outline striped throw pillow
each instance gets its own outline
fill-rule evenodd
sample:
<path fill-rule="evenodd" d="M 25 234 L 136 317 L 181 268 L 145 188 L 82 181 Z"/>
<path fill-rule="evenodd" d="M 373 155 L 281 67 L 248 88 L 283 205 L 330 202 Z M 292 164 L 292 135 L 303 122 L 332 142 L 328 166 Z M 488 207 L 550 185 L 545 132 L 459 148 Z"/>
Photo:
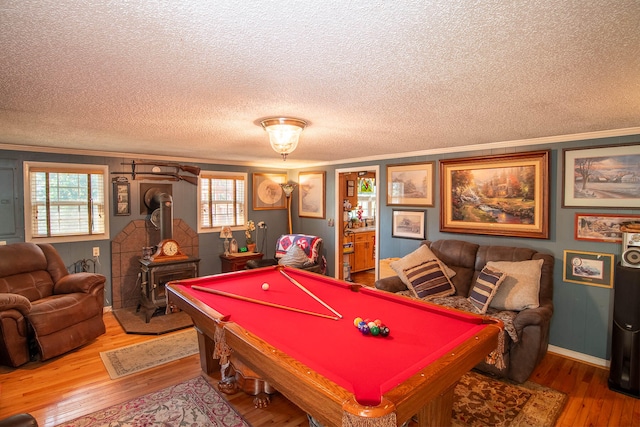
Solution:
<path fill-rule="evenodd" d="M 404 272 L 407 277 L 409 284 L 409 288 L 417 298 L 426 299 L 453 295 L 455 292 L 455 288 L 443 271 L 437 260 L 429 260 L 418 265 L 404 270 Z"/>
<path fill-rule="evenodd" d="M 469 301 L 480 314 L 485 314 L 487 309 L 500 285 L 506 279 L 506 274 L 498 269 L 492 268 L 485 266 L 478 276 L 475 284 L 468 298 Z"/>

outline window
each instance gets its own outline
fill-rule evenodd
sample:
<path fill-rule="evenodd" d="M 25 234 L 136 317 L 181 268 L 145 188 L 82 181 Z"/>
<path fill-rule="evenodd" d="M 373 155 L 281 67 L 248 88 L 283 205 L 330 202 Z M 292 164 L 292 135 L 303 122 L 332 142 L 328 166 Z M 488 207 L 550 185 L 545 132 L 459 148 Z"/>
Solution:
<path fill-rule="evenodd" d="M 223 172 L 208 172 L 204 171 L 200 173 L 199 186 L 199 213 L 198 232 L 210 232 L 219 231 L 221 226 L 243 227 L 247 220 L 247 193 L 246 184 L 248 174 Z"/>
<path fill-rule="evenodd" d="M 25 237 L 26 241 L 61 242 L 104 239 L 108 238 L 108 189 L 106 185 L 108 173 L 107 166 L 95 165 L 67 164 L 24 162 L 25 184 Z"/>
<path fill-rule="evenodd" d="M 375 218 L 376 214 L 376 191 L 375 178 L 360 178 L 358 181 L 358 205 L 363 209 L 362 218 Z M 357 206 L 354 210 L 354 214 L 358 211 Z"/>

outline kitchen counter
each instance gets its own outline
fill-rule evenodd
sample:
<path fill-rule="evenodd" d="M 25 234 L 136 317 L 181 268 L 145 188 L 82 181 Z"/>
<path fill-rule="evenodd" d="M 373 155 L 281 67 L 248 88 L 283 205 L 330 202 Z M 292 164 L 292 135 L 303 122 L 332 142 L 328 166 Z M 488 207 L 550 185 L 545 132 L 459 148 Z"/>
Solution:
<path fill-rule="evenodd" d="M 346 233 L 350 232 L 357 233 L 376 231 L 376 230 L 375 226 L 371 226 L 367 227 L 351 228 L 346 230 Z"/>

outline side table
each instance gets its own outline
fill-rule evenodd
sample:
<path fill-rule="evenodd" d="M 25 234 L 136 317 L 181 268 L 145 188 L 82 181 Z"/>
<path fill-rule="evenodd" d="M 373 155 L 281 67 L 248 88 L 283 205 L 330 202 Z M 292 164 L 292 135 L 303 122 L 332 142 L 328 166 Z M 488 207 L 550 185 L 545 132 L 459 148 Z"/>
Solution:
<path fill-rule="evenodd" d="M 220 257 L 221 261 L 222 273 L 233 272 L 243 270 L 245 269 L 246 264 L 249 260 L 262 259 L 263 253 L 244 252 L 246 253 L 228 254 L 230 255 L 221 254 Z"/>

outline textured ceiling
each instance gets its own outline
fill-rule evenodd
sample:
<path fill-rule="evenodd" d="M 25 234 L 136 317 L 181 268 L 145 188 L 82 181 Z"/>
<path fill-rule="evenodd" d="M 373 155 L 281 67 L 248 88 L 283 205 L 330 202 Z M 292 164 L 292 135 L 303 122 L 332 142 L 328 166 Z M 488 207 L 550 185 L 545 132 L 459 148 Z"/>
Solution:
<path fill-rule="evenodd" d="M 284 166 L 256 121 L 270 115 L 291 115 L 311 122 L 285 166 L 443 149 L 482 144 L 640 127 L 640 0 L 505 0 L 300 1 L 116 0 L 1 0 L 0 9 L 0 144 L 104 151 L 230 162 L 261 162 L 266 165 Z"/>

